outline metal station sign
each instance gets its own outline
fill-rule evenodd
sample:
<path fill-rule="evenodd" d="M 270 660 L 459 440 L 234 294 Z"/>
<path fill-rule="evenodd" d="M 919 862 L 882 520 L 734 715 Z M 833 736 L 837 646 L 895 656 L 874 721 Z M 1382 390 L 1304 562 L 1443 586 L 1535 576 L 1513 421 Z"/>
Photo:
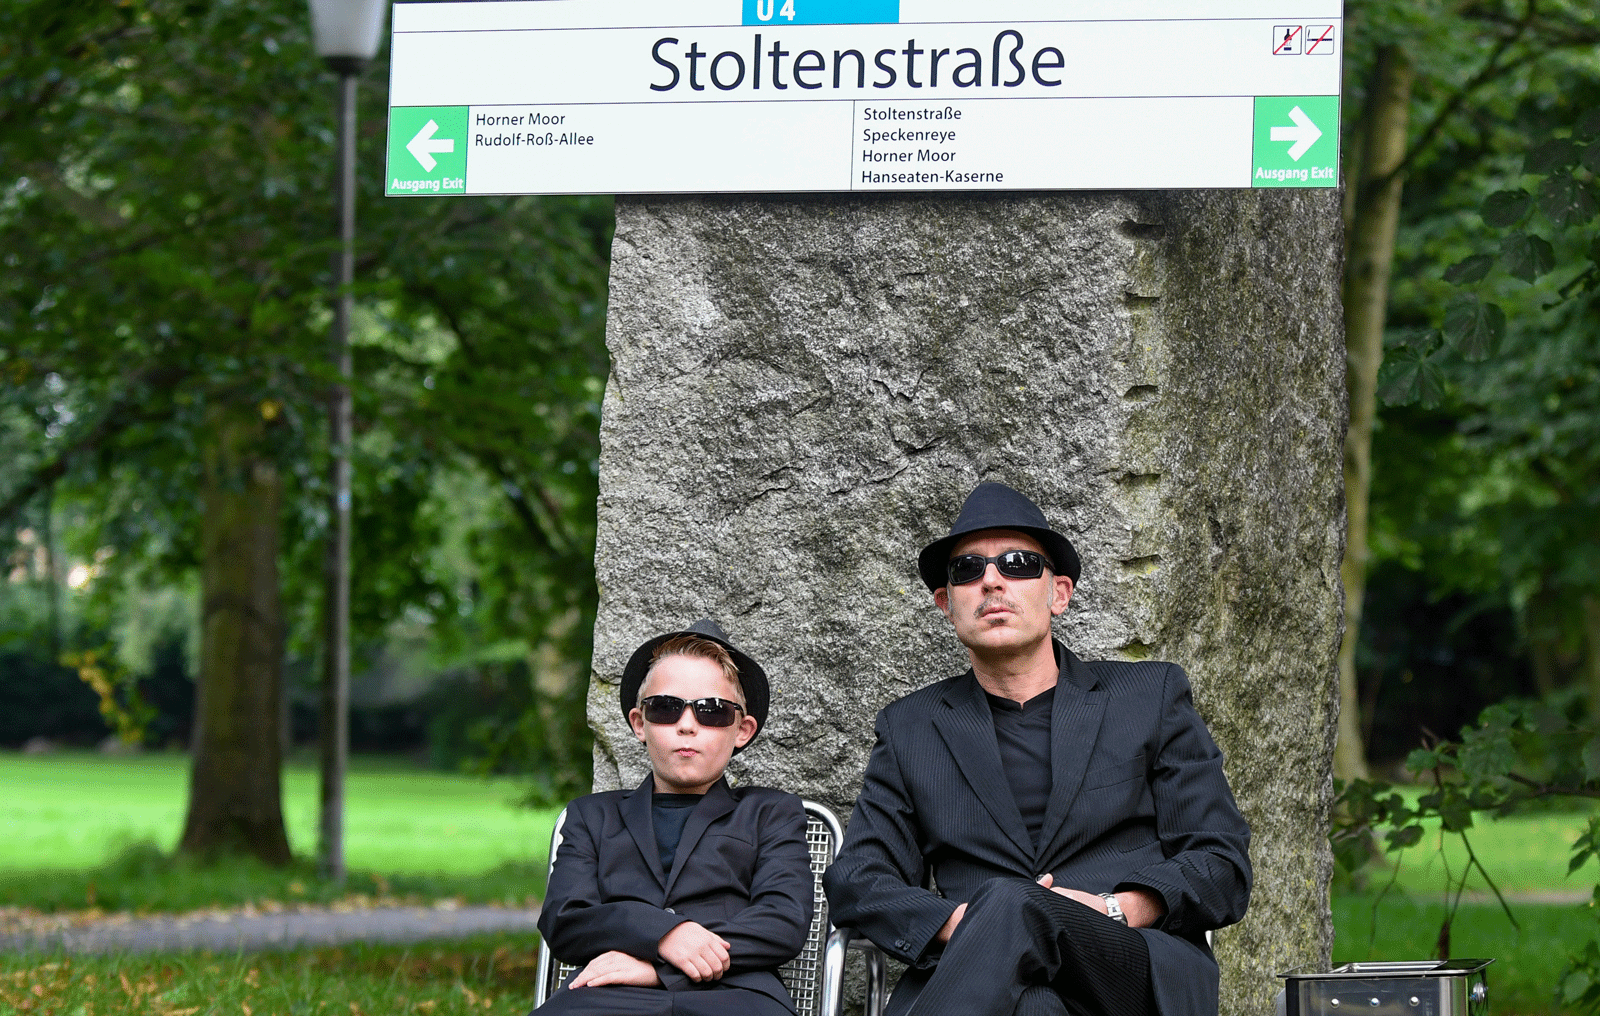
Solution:
<path fill-rule="evenodd" d="M 393 7 L 387 195 L 1325 187 L 1337 185 L 1340 66 L 1344 38 L 1340 0 L 662 0 L 505 0 L 501 2 L 398 3 Z"/>

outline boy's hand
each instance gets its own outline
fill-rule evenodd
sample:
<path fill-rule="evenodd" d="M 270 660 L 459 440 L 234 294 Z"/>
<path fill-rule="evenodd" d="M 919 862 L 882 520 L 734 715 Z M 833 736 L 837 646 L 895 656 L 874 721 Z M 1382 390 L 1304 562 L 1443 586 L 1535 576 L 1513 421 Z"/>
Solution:
<path fill-rule="evenodd" d="M 610 985 L 659 986 L 660 982 L 655 969 L 651 964 L 619 951 L 608 951 L 591 960 L 569 984 L 570 989 L 585 987 Z"/>
<path fill-rule="evenodd" d="M 719 979 L 731 966 L 728 943 L 696 922 L 685 922 L 679 924 L 660 940 L 658 947 L 660 957 L 680 970 L 694 981 Z"/>

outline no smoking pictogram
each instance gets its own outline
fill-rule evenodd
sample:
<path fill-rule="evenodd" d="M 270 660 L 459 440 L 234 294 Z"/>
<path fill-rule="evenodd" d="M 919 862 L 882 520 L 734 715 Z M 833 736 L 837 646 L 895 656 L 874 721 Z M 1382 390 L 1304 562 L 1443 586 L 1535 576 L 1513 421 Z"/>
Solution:
<path fill-rule="evenodd" d="M 1331 55 L 1334 50 L 1334 25 L 1306 25 L 1304 31 L 1304 51 L 1306 55 Z"/>

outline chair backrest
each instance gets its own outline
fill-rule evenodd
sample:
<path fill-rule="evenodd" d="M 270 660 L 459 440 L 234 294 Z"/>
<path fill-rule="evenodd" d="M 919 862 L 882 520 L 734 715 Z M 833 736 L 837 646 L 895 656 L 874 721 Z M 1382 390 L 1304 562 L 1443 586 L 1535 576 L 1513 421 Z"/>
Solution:
<path fill-rule="evenodd" d="M 814 912 L 804 947 L 795 958 L 781 967 L 779 973 L 794 1002 L 800 1016 L 820 1016 L 825 1005 L 824 954 L 832 928 L 822 882 L 823 874 L 834 858 L 842 833 L 838 818 L 823 805 L 805 800 L 804 805 L 807 817 L 807 840 L 814 883 Z M 546 944 L 541 941 L 535 993 L 535 1006 L 542 1004 L 576 968 L 557 960 Z M 566 812 L 564 808 L 556 820 L 551 839 L 550 866 L 552 870 L 561 841 Z"/>

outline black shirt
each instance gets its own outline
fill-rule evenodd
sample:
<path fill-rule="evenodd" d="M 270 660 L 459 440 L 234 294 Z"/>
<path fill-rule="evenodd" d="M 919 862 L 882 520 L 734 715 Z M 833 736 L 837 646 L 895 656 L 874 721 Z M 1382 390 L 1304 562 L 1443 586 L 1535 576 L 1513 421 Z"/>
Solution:
<path fill-rule="evenodd" d="M 694 807 L 703 800 L 703 795 L 689 794 L 667 794 L 654 792 L 652 796 L 652 811 L 654 831 L 660 857 L 661 869 L 664 873 L 670 873 L 685 826 Z"/>
<path fill-rule="evenodd" d="M 1003 770 L 1028 833 L 1037 849 L 1052 786 L 1051 751 L 1051 720 L 1055 688 L 1053 687 L 1022 704 L 985 693 L 989 704 Z"/>

